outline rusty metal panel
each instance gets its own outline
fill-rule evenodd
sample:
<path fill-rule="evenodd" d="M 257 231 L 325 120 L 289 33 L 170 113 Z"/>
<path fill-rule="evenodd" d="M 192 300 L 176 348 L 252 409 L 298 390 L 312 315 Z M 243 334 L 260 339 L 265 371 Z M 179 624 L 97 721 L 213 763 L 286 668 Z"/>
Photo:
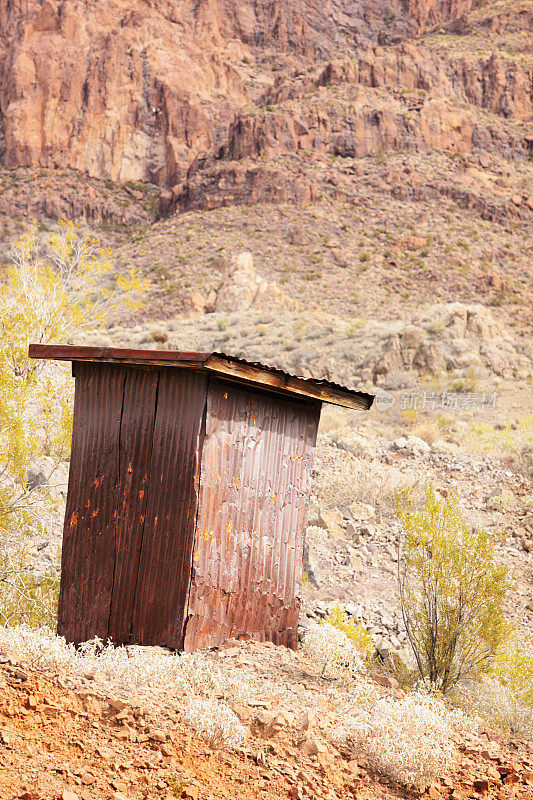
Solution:
<path fill-rule="evenodd" d="M 206 430 L 202 453 L 201 482 L 190 597 L 184 644 L 185 650 L 214 645 L 229 637 L 249 636 L 295 647 L 300 600 L 304 531 L 307 517 L 312 459 L 320 412 L 320 404 L 294 401 L 258 391 L 249 391 L 212 378 L 208 388 Z"/>
<path fill-rule="evenodd" d="M 164 645 L 178 649 L 182 648 L 184 616 L 190 584 L 192 549 L 197 510 L 199 478 L 199 451 L 201 444 L 201 430 L 206 404 L 207 379 L 204 373 L 172 368 L 163 368 L 160 372 L 153 439 L 149 489 L 133 613 L 131 641 L 135 643 Z"/>
<path fill-rule="evenodd" d="M 123 367 L 107 364 L 77 364 L 76 369 L 76 380 L 72 450 L 62 552 L 62 567 L 58 619 L 58 633 L 68 640 L 76 643 L 98 636 L 105 640 L 108 632 L 109 606 L 113 582 L 114 560 L 114 515 L 117 497 L 120 431 L 125 371 Z"/>
<path fill-rule="evenodd" d="M 129 368 L 126 373 L 123 400 L 118 459 L 118 491 L 114 529 L 114 571 L 110 604 L 108 636 L 116 643 L 127 643 L 130 637 L 134 598 L 150 479 L 150 468 L 159 372 Z M 106 413 L 104 406 L 101 413 Z"/>

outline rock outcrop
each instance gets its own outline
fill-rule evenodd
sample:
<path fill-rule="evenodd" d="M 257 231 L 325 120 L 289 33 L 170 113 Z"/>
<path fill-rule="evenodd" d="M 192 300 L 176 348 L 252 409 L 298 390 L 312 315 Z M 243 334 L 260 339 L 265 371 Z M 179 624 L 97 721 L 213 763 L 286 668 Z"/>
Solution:
<path fill-rule="evenodd" d="M 216 142 L 216 128 L 230 121 L 234 105 L 247 100 L 243 80 L 232 65 L 230 56 L 244 58 L 248 47 L 221 33 L 222 18 L 216 15 L 217 3 L 124 2 L 120 0 L 84 3 L 79 0 L 12 2 L 2 0 L 0 7 L 0 107 L 4 166 L 70 167 L 97 177 L 118 181 L 145 180 L 160 184 L 177 181 L 194 156 Z"/>
<path fill-rule="evenodd" d="M 379 149 L 413 147 L 470 149 L 474 132 L 465 112 L 443 105 L 443 98 L 473 103 L 510 118 L 523 119 L 531 113 L 531 73 L 516 61 L 503 62 L 497 55 L 477 60 L 437 58 L 409 44 L 381 53 L 374 46 L 404 40 L 431 26 L 456 20 L 469 11 L 473 0 L 344 0 L 324 6 L 295 0 L 272 2 L 201 0 L 134 2 L 111 0 L 105 3 L 76 0 L 0 0 L 0 155 L 3 166 L 75 169 L 94 177 L 118 181 L 148 181 L 159 185 L 180 186 L 194 161 L 219 148 L 226 158 L 241 159 L 244 154 L 318 147 L 339 155 L 372 153 Z M 286 110 L 271 120 L 263 112 L 253 117 L 243 108 L 276 102 L 292 95 L 304 79 L 317 86 L 351 84 L 432 93 L 420 110 L 420 118 L 406 119 L 410 108 L 389 106 L 384 100 L 367 94 L 350 117 L 343 105 L 316 110 L 308 105 Z M 272 73 L 273 57 L 284 65 L 280 72 Z M 276 73 L 285 76 L 265 94 Z M 317 77 L 308 71 L 325 61 Z M 345 52 L 355 53 L 356 58 L 347 62 Z"/>
<path fill-rule="evenodd" d="M 300 311 L 299 303 L 284 292 L 277 283 L 265 281 L 255 270 L 252 253 L 244 252 L 233 258 L 212 301 L 208 306 L 207 310 L 218 312 L 239 312 L 246 311 L 251 309 L 255 311 L 269 310 Z"/>

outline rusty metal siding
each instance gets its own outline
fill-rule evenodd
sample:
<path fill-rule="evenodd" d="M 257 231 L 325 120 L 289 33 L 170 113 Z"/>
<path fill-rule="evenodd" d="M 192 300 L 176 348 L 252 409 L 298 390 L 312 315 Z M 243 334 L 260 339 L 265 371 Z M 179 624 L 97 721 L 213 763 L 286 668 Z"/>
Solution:
<path fill-rule="evenodd" d="M 200 437 L 206 402 L 207 380 L 205 374 L 173 368 L 138 369 L 107 364 L 80 363 L 75 366 L 76 386 L 70 477 L 64 530 L 58 632 L 76 643 L 98 636 L 119 643 L 135 642 L 181 647 L 183 639 L 183 622 L 190 582 L 192 549 L 198 497 Z"/>
<path fill-rule="evenodd" d="M 150 472 L 153 434 L 159 372 L 128 368 L 125 379 L 118 459 L 119 466 L 117 503 L 115 513 L 114 538 L 114 571 L 110 606 L 108 635 L 116 644 L 129 642 L 135 590 L 144 525 L 145 513 L 150 482 Z"/>
<path fill-rule="evenodd" d="M 114 566 L 114 513 L 116 506 L 118 479 L 118 460 L 125 368 L 107 364 L 77 364 L 76 369 L 76 380 L 72 450 L 62 552 L 62 569 L 58 617 L 58 633 L 68 640 L 76 643 L 98 636 L 105 640 L 107 636 Z"/>
<path fill-rule="evenodd" d="M 134 606 L 130 642 L 163 645 L 181 649 L 183 642 L 183 625 L 190 580 L 192 551 L 198 499 L 200 437 L 206 402 L 207 379 L 204 373 L 172 368 L 162 368 L 160 372 L 152 450 L 151 472 Z"/>
<path fill-rule="evenodd" d="M 301 584 L 304 531 L 307 517 L 312 458 L 320 412 L 320 404 L 294 401 L 258 391 L 243 390 L 233 384 L 211 379 L 208 387 L 206 429 L 202 455 L 200 498 L 189 603 L 184 645 L 186 650 L 217 644 L 227 638 L 246 635 L 296 647 Z"/>

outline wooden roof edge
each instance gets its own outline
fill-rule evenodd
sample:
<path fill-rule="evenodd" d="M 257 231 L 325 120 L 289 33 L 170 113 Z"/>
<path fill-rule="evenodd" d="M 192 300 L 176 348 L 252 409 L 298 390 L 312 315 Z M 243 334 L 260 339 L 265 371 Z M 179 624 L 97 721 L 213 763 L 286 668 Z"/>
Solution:
<path fill-rule="evenodd" d="M 369 410 L 375 397 L 370 394 L 351 389 L 323 379 L 305 378 L 292 375 L 280 369 L 216 352 L 156 350 L 70 345 L 61 345 L 33 343 L 28 346 L 30 358 L 76 361 L 84 361 L 125 364 L 169 366 L 204 369 L 219 376 L 249 384 L 279 391 L 290 395 L 311 398 L 349 408 Z"/>
<path fill-rule="evenodd" d="M 318 379 L 297 377 L 276 368 L 266 366 L 256 362 L 251 362 L 218 353 L 211 353 L 208 358 L 205 365 L 206 369 L 222 377 L 227 377 L 241 380 L 246 383 L 282 391 L 289 394 L 310 397 L 320 401 L 334 404 L 349 408 L 369 410 L 375 397 L 369 394 L 349 389 L 329 381 Z"/>
<path fill-rule="evenodd" d="M 30 343 L 28 353 L 30 358 L 75 361 L 94 361 L 114 363 L 149 364 L 165 364 L 178 366 L 185 365 L 191 366 L 196 364 L 203 366 L 209 353 L 201 351 L 179 351 L 118 348 L 99 346 L 43 344 Z"/>

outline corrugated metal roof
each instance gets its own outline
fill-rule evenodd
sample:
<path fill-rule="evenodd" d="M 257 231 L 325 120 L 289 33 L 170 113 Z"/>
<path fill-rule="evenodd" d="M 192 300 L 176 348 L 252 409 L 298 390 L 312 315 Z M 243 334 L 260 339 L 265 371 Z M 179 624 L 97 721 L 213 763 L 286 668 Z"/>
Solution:
<path fill-rule="evenodd" d="M 29 344 L 29 357 L 77 361 L 92 361 L 125 364 L 172 366 L 191 369 L 202 369 L 234 381 L 294 396 L 305 397 L 350 408 L 369 409 L 375 396 L 364 392 L 353 390 L 331 381 L 291 375 L 283 370 L 257 362 L 250 361 L 218 352 L 198 352 L 98 347 L 67 345 Z"/>

